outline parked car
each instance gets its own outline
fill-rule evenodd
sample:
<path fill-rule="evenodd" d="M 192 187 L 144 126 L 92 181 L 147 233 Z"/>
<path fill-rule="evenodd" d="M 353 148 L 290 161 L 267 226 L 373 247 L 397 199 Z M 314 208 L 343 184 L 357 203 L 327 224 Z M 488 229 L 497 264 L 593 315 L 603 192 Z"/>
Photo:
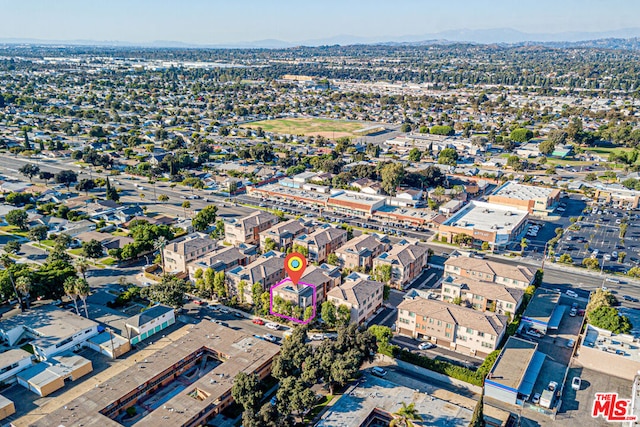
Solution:
<path fill-rule="evenodd" d="M 555 391 L 558 385 L 558 383 L 554 381 L 550 381 L 548 385 L 548 390 L 553 391 Z"/>
<path fill-rule="evenodd" d="M 541 332 L 535 329 L 528 329 L 526 332 L 526 334 L 534 337 L 539 338 L 543 337 L 544 334 Z"/>
<path fill-rule="evenodd" d="M 580 390 L 581 386 L 581 378 L 579 377 L 574 377 L 571 384 L 572 389 L 577 391 Z"/>
<path fill-rule="evenodd" d="M 276 323 L 271 323 L 271 322 L 264 325 L 268 328 L 274 330 L 279 330 L 280 328 L 280 326 Z"/>
<path fill-rule="evenodd" d="M 254 319 L 253 319 L 252 323 L 259 325 L 264 325 L 265 323 L 262 319 L 256 318 Z"/>
<path fill-rule="evenodd" d="M 268 333 L 264 335 L 263 334 L 263 338 L 268 341 L 274 343 L 277 341 L 277 338 L 274 336 Z"/>
<path fill-rule="evenodd" d="M 383 377 L 386 376 L 387 372 L 386 370 L 380 367 L 376 366 L 371 369 L 371 374 L 379 377 Z"/>
<path fill-rule="evenodd" d="M 532 402 L 534 404 L 539 404 L 541 395 L 539 394 L 541 393 L 536 393 L 533 395 Z"/>
<path fill-rule="evenodd" d="M 578 296 L 578 294 L 574 291 L 570 290 L 566 290 L 565 293 L 568 296 L 573 298 L 577 298 Z"/>
<path fill-rule="evenodd" d="M 575 308 L 571 308 L 570 313 L 569 311 L 569 316 L 571 317 L 575 317 L 577 314 L 577 309 Z"/>
<path fill-rule="evenodd" d="M 203 301 L 199 300 L 194 300 L 194 304 L 199 305 L 199 306 L 201 305 L 205 305 L 207 304 Z"/>
<path fill-rule="evenodd" d="M 566 343 L 566 347 L 573 348 L 573 347 L 575 344 L 575 340 L 573 339 L 569 339 Z"/>
<path fill-rule="evenodd" d="M 234 316 L 238 318 L 244 318 L 244 315 L 241 313 L 236 311 L 236 312 L 233 313 Z"/>
<path fill-rule="evenodd" d="M 431 349 L 436 347 L 437 346 L 432 343 L 426 342 L 422 343 L 417 347 L 421 350 L 426 350 Z"/>
<path fill-rule="evenodd" d="M 315 333 L 310 335 L 310 339 L 314 341 L 321 341 L 325 339 L 325 338 L 324 334 L 320 333 Z"/>

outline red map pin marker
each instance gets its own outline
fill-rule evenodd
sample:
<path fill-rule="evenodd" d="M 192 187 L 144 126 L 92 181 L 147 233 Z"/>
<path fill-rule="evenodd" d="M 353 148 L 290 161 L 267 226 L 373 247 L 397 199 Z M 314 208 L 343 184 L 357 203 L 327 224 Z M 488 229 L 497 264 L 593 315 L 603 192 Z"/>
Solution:
<path fill-rule="evenodd" d="M 284 266 L 287 273 L 294 285 L 296 285 L 305 271 L 307 265 L 307 261 L 305 257 L 301 254 L 297 252 L 292 252 L 286 256 L 284 262 Z"/>

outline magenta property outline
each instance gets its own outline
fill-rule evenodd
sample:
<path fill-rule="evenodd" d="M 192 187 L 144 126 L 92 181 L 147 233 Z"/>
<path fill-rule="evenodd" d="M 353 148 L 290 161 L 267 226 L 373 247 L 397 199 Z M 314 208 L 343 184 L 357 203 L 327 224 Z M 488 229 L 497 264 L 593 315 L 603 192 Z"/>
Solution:
<path fill-rule="evenodd" d="M 297 284 L 311 287 L 313 291 L 312 294 L 312 304 L 313 310 L 312 314 L 309 318 L 305 320 L 299 319 L 276 312 L 273 309 L 273 290 L 287 282 L 293 283 L 289 277 L 287 277 L 276 284 L 271 286 L 269 294 L 270 298 L 270 302 L 269 311 L 270 314 L 296 323 L 304 325 L 309 323 L 315 318 L 316 314 L 316 310 L 317 290 L 316 285 L 300 281 Z"/>

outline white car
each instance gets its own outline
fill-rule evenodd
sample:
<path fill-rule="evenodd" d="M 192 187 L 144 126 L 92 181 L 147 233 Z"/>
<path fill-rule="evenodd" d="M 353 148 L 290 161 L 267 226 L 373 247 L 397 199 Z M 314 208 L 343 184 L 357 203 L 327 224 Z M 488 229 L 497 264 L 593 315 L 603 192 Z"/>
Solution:
<path fill-rule="evenodd" d="M 571 290 L 566 290 L 565 293 L 568 296 L 573 298 L 577 298 L 578 296 L 579 295 L 575 292 Z"/>
<path fill-rule="evenodd" d="M 571 385 L 572 389 L 576 391 L 580 390 L 581 386 L 581 378 L 579 377 L 574 377 Z"/>
<path fill-rule="evenodd" d="M 384 377 L 387 373 L 388 372 L 384 369 L 377 366 L 376 366 L 371 369 L 371 373 L 376 376 L 380 377 Z"/>
<path fill-rule="evenodd" d="M 324 334 L 320 333 L 313 333 L 315 334 L 311 334 L 310 339 L 314 341 L 321 341 L 325 339 L 325 338 Z"/>
<path fill-rule="evenodd" d="M 532 403 L 537 404 L 539 404 L 541 395 L 540 393 L 535 393 L 532 399 Z"/>
<path fill-rule="evenodd" d="M 421 350 L 426 350 L 431 349 L 437 347 L 433 344 L 428 342 L 424 342 L 424 343 L 419 344 L 418 349 Z"/>
<path fill-rule="evenodd" d="M 268 341 L 274 343 L 277 341 L 277 338 L 274 336 L 268 333 L 264 335 L 263 334 L 263 338 Z"/>
<path fill-rule="evenodd" d="M 280 326 L 276 323 L 271 323 L 271 322 L 264 325 L 268 328 L 274 330 L 279 330 L 280 328 Z"/>

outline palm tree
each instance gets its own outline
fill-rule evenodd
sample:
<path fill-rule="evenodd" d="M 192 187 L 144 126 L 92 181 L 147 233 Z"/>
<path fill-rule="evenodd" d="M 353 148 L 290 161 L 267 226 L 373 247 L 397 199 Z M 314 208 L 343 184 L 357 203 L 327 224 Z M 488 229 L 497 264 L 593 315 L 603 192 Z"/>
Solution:
<path fill-rule="evenodd" d="M 188 201 L 184 201 L 181 206 L 182 206 L 184 210 L 185 217 L 186 219 L 186 209 L 189 209 L 191 207 L 191 203 Z"/>
<path fill-rule="evenodd" d="M 79 296 L 83 303 L 85 312 L 85 315 L 88 319 L 88 312 L 87 308 L 86 299 L 89 295 L 91 291 L 88 282 L 84 279 L 77 279 L 75 282 L 75 293 Z"/>
<path fill-rule="evenodd" d="M 29 302 L 30 292 L 32 288 L 32 283 L 30 278 L 26 276 L 21 276 L 16 279 L 15 284 L 16 290 L 20 292 L 20 294 L 24 297 L 24 301 L 29 309 Z"/>
<path fill-rule="evenodd" d="M 159 252 L 161 256 L 162 270 L 164 274 L 165 271 L 165 266 L 164 255 L 163 251 L 166 244 L 166 238 L 163 236 L 159 236 L 155 242 L 154 243 L 154 249 L 159 251 Z"/>
<path fill-rule="evenodd" d="M 14 281 L 12 272 L 10 268 L 15 262 L 13 260 L 7 253 L 0 255 L 0 264 L 6 269 L 15 294 L 19 302 L 20 307 L 22 312 L 26 311 L 25 310 L 23 301 L 17 289 Z"/>
<path fill-rule="evenodd" d="M 78 296 L 76 292 L 76 282 L 77 278 L 74 276 L 69 276 L 64 282 L 63 286 L 65 294 L 73 301 L 75 306 L 76 312 L 79 316 L 79 312 L 77 304 L 77 300 Z"/>
<path fill-rule="evenodd" d="M 90 269 L 90 265 L 88 261 L 83 257 L 77 260 L 75 264 L 76 268 L 77 271 L 81 274 L 83 279 L 86 280 L 86 272 Z"/>
<path fill-rule="evenodd" d="M 521 240 L 520 244 L 521 248 L 521 255 L 523 255 L 524 251 L 528 245 L 528 243 L 527 239 L 523 237 Z"/>
<path fill-rule="evenodd" d="M 415 402 L 408 405 L 404 402 L 402 402 L 402 407 L 398 411 L 393 414 L 394 418 L 389 425 L 389 427 L 411 427 L 415 425 L 410 421 L 414 420 L 419 421 L 423 419 L 415 408 Z"/>

